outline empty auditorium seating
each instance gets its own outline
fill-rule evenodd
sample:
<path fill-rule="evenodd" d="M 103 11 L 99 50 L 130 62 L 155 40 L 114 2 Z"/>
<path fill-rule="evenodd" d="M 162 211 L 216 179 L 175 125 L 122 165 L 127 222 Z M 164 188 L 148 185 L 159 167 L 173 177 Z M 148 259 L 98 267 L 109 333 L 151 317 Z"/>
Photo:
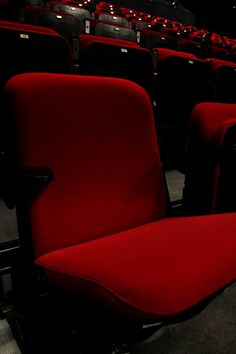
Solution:
<path fill-rule="evenodd" d="M 128 79 L 133 81 L 142 86 L 148 93 L 151 99 L 153 99 L 154 62 L 151 54 L 146 48 L 140 48 L 138 44 L 130 41 L 123 40 L 91 35 L 80 35 L 80 42 L 79 73 L 89 75 L 117 77 Z"/>
<path fill-rule="evenodd" d="M 75 32 L 75 24 L 72 19 L 67 16 L 65 17 L 61 14 L 54 14 L 50 12 L 50 8 L 55 11 L 73 15 L 80 24 L 80 32 L 84 32 L 84 26 L 81 22 L 81 19 L 86 20 L 86 24 L 85 33 L 90 33 L 90 28 L 87 22 L 87 18 L 94 18 L 106 24 L 112 22 L 117 24 L 117 28 L 112 29 L 107 26 L 99 25 L 99 35 L 112 36 L 116 38 L 123 38 L 129 36 L 133 37 L 134 33 L 132 35 L 126 31 L 119 28 L 120 26 L 131 27 L 136 31 L 147 28 L 150 32 L 144 32 L 142 46 L 152 49 L 153 47 L 162 46 L 183 51 L 187 51 L 201 58 L 210 57 L 235 61 L 234 49 L 235 47 L 235 41 L 231 38 L 201 29 L 172 20 L 157 16 L 153 14 L 128 8 L 121 7 L 120 4 L 115 4 L 104 2 L 96 2 L 93 0 L 83 0 L 79 1 L 75 0 L 52 1 L 44 0 L 9 0 L 11 7 L 6 0 L 1 0 L 3 12 L 2 16 L 8 16 L 10 7 L 17 9 L 20 22 L 27 22 L 51 27 L 55 29 L 70 40 L 71 36 L 70 31 Z M 94 22 L 92 32 L 93 34 L 97 34 L 95 28 L 98 24 Z M 180 47 L 177 45 L 180 38 Z M 190 42 L 184 42 L 185 38 Z M 60 24 L 64 21 L 64 25 Z M 151 33 L 151 31 L 159 33 Z M 114 33 L 121 31 L 121 33 Z"/>
<path fill-rule="evenodd" d="M 151 27 L 150 23 L 149 25 L 148 22 L 138 21 L 132 21 L 133 28 L 137 31 L 138 31 L 143 28 L 146 28 Z"/>
<path fill-rule="evenodd" d="M 81 33 L 84 33 L 84 26 L 83 21 L 74 16 L 70 13 L 66 12 L 55 11 L 51 9 L 45 7 L 35 6 L 27 6 L 25 9 L 25 22 L 30 24 L 35 25 L 51 28 L 58 32 L 68 40 L 72 45 L 73 41 L 73 38 L 77 36 Z"/>
<path fill-rule="evenodd" d="M 199 58 L 204 59 L 206 56 L 206 47 L 202 44 L 198 42 L 195 42 L 195 41 L 183 38 L 180 38 L 179 43 L 179 50 L 185 52 L 190 53 L 194 55 Z"/>
<path fill-rule="evenodd" d="M 1 157 L 0 161 L 1 181 L 3 177 L 3 170 L 6 163 L 7 165 L 5 150 L 8 141 L 7 132 L 9 123 L 3 113 L 3 107 L 4 103 L 3 94 L 3 89 L 7 80 L 11 77 L 17 74 L 27 72 L 45 72 L 68 73 L 72 72 L 72 57 L 70 47 L 67 41 L 53 30 L 46 28 L 4 21 L 0 21 L 0 45 L 1 49 L 0 64 L 0 102 L 1 108 L 0 131 L 0 143 Z M 0 183 L 0 195 L 6 192 Z"/>
<path fill-rule="evenodd" d="M 177 49 L 178 45 L 177 40 L 174 38 L 168 35 L 161 32 L 153 31 L 152 29 L 148 28 L 142 28 L 138 31 L 140 31 L 140 39 L 139 41 L 140 45 L 146 48 L 151 49 L 159 47 L 163 47 L 171 49 Z"/>
<path fill-rule="evenodd" d="M 89 10 L 85 8 L 82 7 L 82 3 L 80 7 L 79 4 L 74 5 L 55 1 L 51 1 L 50 4 L 50 8 L 54 10 L 55 11 L 64 12 L 73 15 L 73 17 L 77 19 L 77 20 L 80 24 L 80 28 L 79 33 L 89 33 L 90 31 L 90 24 L 91 14 Z M 78 39 L 77 41 L 78 32 L 76 32 L 72 34 L 72 45 L 74 62 L 77 62 L 78 58 Z M 67 26 L 72 26 L 68 24 Z"/>
<path fill-rule="evenodd" d="M 217 47 L 219 46 L 211 45 L 209 48 L 207 55 L 210 58 L 215 58 L 223 60 L 230 60 L 230 51 L 228 49 Z"/>
<path fill-rule="evenodd" d="M 235 153 L 236 139 L 236 104 L 212 103 L 201 103 L 194 108 L 190 122 L 187 147 L 188 167 L 186 170 L 184 194 L 184 202 L 185 208 L 189 213 L 196 214 L 227 212 L 236 210 L 236 170 L 235 165 L 236 157 Z"/>
<path fill-rule="evenodd" d="M 77 20 L 84 22 L 82 21 L 88 20 L 91 18 L 91 14 L 90 13 L 87 9 L 83 9 L 82 7 L 78 6 L 74 6 L 70 5 L 55 1 L 51 1 L 50 4 L 50 8 L 56 11 L 63 12 L 71 14 L 75 17 L 79 19 Z"/>
<path fill-rule="evenodd" d="M 96 7 L 96 3 L 92 0 L 83 0 L 79 1 L 75 0 L 63 0 L 61 3 L 68 6 L 76 7 L 80 7 L 81 9 L 85 9 L 89 11 L 92 17 L 93 15 Z M 51 4 L 51 1 L 50 2 Z"/>
<path fill-rule="evenodd" d="M 72 60 L 70 47 L 67 41 L 61 36 L 51 29 L 41 27 L 4 21 L 0 21 L 0 43 L 1 47 L 0 68 L 0 78 L 1 92 L 7 79 L 19 73 L 37 71 L 64 73 L 69 73 L 72 69 Z"/>
<path fill-rule="evenodd" d="M 96 7 L 95 12 L 95 17 L 101 13 L 106 13 L 114 16 L 119 15 L 117 16 L 122 16 L 123 12 L 119 5 L 102 2 L 99 2 Z"/>
<path fill-rule="evenodd" d="M 17 161 L 19 193 L 15 193 L 22 253 L 22 269 L 28 270 L 31 281 L 22 299 L 27 308 L 27 313 L 39 324 L 38 317 L 42 312 L 46 291 L 53 297 L 52 306 L 57 306 L 53 326 L 50 321 L 50 331 L 56 330 L 56 339 L 52 346 L 56 351 L 61 348 L 66 331 L 72 323 L 81 329 L 78 345 L 85 340 L 87 353 L 101 352 L 112 353 L 98 346 L 101 342 L 112 343 L 128 340 L 123 333 L 132 327 L 133 334 L 141 331 L 143 324 L 159 322 L 158 327 L 194 315 L 217 293 L 235 280 L 236 272 L 235 214 L 194 217 L 167 218 L 169 201 L 157 145 L 151 103 L 143 89 L 134 83 L 121 79 L 39 73 L 18 75 L 9 81 L 5 92 L 11 118 L 17 129 L 14 133 L 15 138 L 14 157 Z M 34 342 L 35 338 L 31 338 L 31 352 L 38 353 L 42 342 Z M 32 335 L 34 322 L 27 322 Z M 44 293 L 41 302 L 36 295 L 40 293 Z M 47 317 L 42 325 L 41 330 L 47 326 Z M 38 339 L 43 339 L 37 328 Z M 96 332 L 91 332 L 96 322 Z M 40 353 L 48 353 L 45 347 Z M 36 270 L 31 262 L 37 264 Z M 100 341 L 93 341 L 96 336 Z"/>
<path fill-rule="evenodd" d="M 130 26 L 130 24 L 128 20 L 122 17 L 111 15 L 113 14 L 101 13 L 95 13 L 95 15 L 97 19 L 102 21 L 109 22 L 116 24 L 119 26 L 120 25 L 126 26 L 128 29 Z"/>
<path fill-rule="evenodd" d="M 162 148 L 163 156 L 169 156 L 169 160 L 182 160 L 184 152 L 186 140 L 186 134 L 189 118 L 193 108 L 198 102 L 207 101 L 209 93 L 209 63 L 199 59 L 195 56 L 191 54 L 164 48 L 156 48 L 154 51 L 156 62 L 156 70 L 157 74 L 154 81 L 155 87 L 156 100 L 155 117 L 160 139 L 162 139 Z"/>
<path fill-rule="evenodd" d="M 91 20 L 90 24 L 91 30 L 91 34 L 93 34 L 106 37 L 110 37 L 114 38 L 127 40 L 129 41 L 136 42 L 137 40 L 136 32 L 134 30 L 120 24 L 119 25 L 104 21 L 96 19 L 92 20 Z"/>
<path fill-rule="evenodd" d="M 66 39 L 68 40 L 71 46 L 73 58 L 74 65 L 77 65 L 78 57 L 78 35 L 85 32 L 85 25 L 86 21 L 85 17 L 88 16 L 87 10 L 85 9 L 80 12 L 78 10 L 74 16 L 73 11 L 66 10 L 64 8 L 63 12 L 50 9 L 50 8 L 35 6 L 26 6 L 25 11 L 24 22 L 35 25 L 42 26 L 54 29 L 56 31 Z"/>

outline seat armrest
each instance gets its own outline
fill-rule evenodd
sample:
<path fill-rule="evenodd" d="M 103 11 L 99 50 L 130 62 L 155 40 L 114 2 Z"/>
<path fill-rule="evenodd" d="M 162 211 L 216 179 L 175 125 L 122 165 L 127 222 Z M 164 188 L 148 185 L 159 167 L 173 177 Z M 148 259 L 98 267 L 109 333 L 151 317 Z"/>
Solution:
<path fill-rule="evenodd" d="M 28 206 L 32 205 L 34 202 L 43 192 L 48 186 L 53 179 L 53 173 L 49 168 L 45 167 L 31 167 L 19 172 L 12 172 L 13 176 L 9 176 L 9 181 L 6 182 L 7 186 L 6 185 L 7 192 L 4 197 L 4 201 L 8 208 L 14 208 L 18 202 L 23 203 Z"/>
<path fill-rule="evenodd" d="M 19 189 L 17 195 L 18 198 L 28 205 L 32 205 L 34 202 L 43 192 L 46 189 L 53 179 L 53 173 L 49 168 L 45 167 L 31 167 L 22 171 L 19 178 Z"/>
<path fill-rule="evenodd" d="M 1 243 L 0 244 L 0 275 L 4 274 L 5 272 L 7 273 L 10 268 L 15 264 L 17 263 L 17 260 L 19 256 L 19 240 L 17 239 L 14 240 Z"/>
<path fill-rule="evenodd" d="M 49 168 L 45 167 L 32 167 L 24 170 L 22 174 L 22 178 L 25 183 L 42 184 L 46 184 L 50 183 L 53 179 L 53 174 L 51 170 Z"/>
<path fill-rule="evenodd" d="M 168 216 L 170 217 L 185 216 L 186 213 L 185 212 L 182 199 L 178 199 L 180 200 L 176 200 L 170 203 L 170 210 Z"/>

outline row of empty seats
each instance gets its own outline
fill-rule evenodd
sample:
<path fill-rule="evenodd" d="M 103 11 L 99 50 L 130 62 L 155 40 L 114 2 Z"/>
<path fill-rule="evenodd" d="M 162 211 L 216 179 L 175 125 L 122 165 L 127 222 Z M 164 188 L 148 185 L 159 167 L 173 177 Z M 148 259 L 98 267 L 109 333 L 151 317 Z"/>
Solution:
<path fill-rule="evenodd" d="M 14 9 L 17 14 L 14 20 L 35 25 L 50 27 L 56 30 L 68 39 L 73 47 L 73 37 L 81 33 L 89 33 L 128 40 L 137 42 L 143 47 L 151 49 L 155 47 L 165 47 L 186 52 L 190 52 L 200 58 L 214 57 L 220 59 L 235 61 L 236 42 L 235 39 L 224 36 L 191 26 L 142 12 L 121 7 L 122 6 L 102 2 L 96 3 L 92 1 L 67 1 L 69 0 L 45 2 L 41 0 L 26 0 L 9 4 L 9 7 Z M 7 14 L 7 11 L 3 11 L 1 19 L 12 20 L 12 17 Z M 6 0 L 2 0 L 2 8 L 7 8 Z"/>
<path fill-rule="evenodd" d="M 175 51 L 163 48 L 154 48 L 153 52 L 141 47 L 136 43 L 130 41 L 85 34 L 80 34 L 78 38 L 79 61 L 76 70 L 77 74 L 87 75 L 119 77 L 131 80 L 142 86 L 148 93 L 152 101 L 163 158 L 167 155 L 174 155 L 178 159 L 181 155 L 185 147 L 188 123 L 191 112 L 197 103 L 205 101 L 212 101 L 232 103 L 236 102 L 235 92 L 230 88 L 236 84 L 236 64 L 215 59 L 201 60 L 192 54 Z M 0 26 L 0 38 L 3 54 L 1 59 L 0 84 L 2 90 L 7 80 L 12 76 L 19 73 L 33 71 L 63 73 L 72 73 L 75 69 L 73 65 L 73 56 L 70 45 L 66 39 L 51 29 L 37 26 L 1 21 Z"/>

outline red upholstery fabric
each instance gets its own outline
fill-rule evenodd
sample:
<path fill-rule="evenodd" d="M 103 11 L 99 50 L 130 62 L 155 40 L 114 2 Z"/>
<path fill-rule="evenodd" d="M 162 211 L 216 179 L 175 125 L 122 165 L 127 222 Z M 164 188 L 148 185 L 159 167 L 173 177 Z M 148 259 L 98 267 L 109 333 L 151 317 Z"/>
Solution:
<path fill-rule="evenodd" d="M 211 65 L 212 83 L 212 100 L 217 102 L 232 103 L 236 103 L 236 99 L 235 92 L 232 88 L 235 84 L 236 80 L 236 63 L 224 60 L 214 59 L 209 59 Z"/>
<path fill-rule="evenodd" d="M 227 49 L 218 47 L 213 44 L 212 45 L 209 49 L 210 53 L 208 56 L 209 57 L 218 58 L 224 60 L 230 60 L 230 51 Z"/>
<path fill-rule="evenodd" d="M 18 30 L 27 31 L 33 32 L 42 33 L 53 35 L 58 35 L 58 33 L 52 29 L 44 27 L 31 25 L 27 24 L 16 23 L 16 22 L 0 21 L 0 27 L 2 28 Z"/>
<path fill-rule="evenodd" d="M 106 306 L 114 311 L 144 322 L 165 320 L 181 313 L 233 282 L 236 277 L 236 214 L 232 214 L 179 218 L 166 218 L 168 199 L 156 141 L 152 107 L 148 96 L 140 86 L 122 79 L 50 74 L 20 74 L 8 81 L 5 93 L 14 117 L 17 135 L 16 151 L 19 168 L 45 166 L 54 172 L 54 180 L 33 204 L 30 211 L 33 242 L 35 246 L 35 263 L 45 269 L 47 278 L 59 290 L 68 291 L 78 295 L 78 299 L 85 297 Z"/>
<path fill-rule="evenodd" d="M 231 214 L 207 216 L 165 219 L 94 241 L 52 252 L 37 259 L 36 263 L 45 268 L 50 281 L 60 288 L 64 288 L 79 295 L 97 299 L 103 304 L 104 302 L 120 313 L 128 314 L 143 320 L 162 320 L 178 314 L 188 309 L 210 295 L 234 281 L 236 276 L 236 244 L 235 240 L 236 230 L 236 214 Z"/>
<path fill-rule="evenodd" d="M 85 242 L 162 218 L 166 213 L 168 201 L 166 187 L 157 147 L 151 102 L 144 90 L 134 83 L 123 79 L 104 78 L 66 75 L 40 74 L 25 74 L 12 78 L 8 83 L 6 91 L 11 97 L 12 106 L 15 110 L 17 129 L 19 137 L 17 149 L 22 168 L 33 166 L 46 166 L 54 172 L 55 179 L 34 204 L 31 209 L 32 231 L 36 256 L 71 245 Z"/>
<path fill-rule="evenodd" d="M 236 63 L 230 62 L 231 61 L 222 60 L 214 58 L 208 58 L 207 60 L 211 61 L 213 71 L 214 70 L 215 70 L 219 68 L 221 66 L 225 66 L 223 65 L 229 66 L 236 67 Z"/>
<path fill-rule="evenodd" d="M 190 121 L 188 139 L 188 149 L 190 152 L 190 158 L 193 150 L 195 154 L 198 150 L 198 155 L 203 157 L 201 166 L 197 165 L 194 168 L 199 170 L 195 172 L 195 180 L 197 174 L 205 176 L 205 182 L 210 184 L 212 187 L 212 191 L 208 191 L 210 195 L 211 205 L 211 212 L 215 214 L 217 205 L 217 196 L 219 188 L 219 179 L 222 168 L 219 160 L 212 164 L 212 158 L 210 158 L 208 154 L 209 150 L 218 149 L 223 147 L 224 139 L 226 132 L 231 126 L 236 124 L 236 104 L 212 103 L 207 102 L 196 105 L 192 113 Z M 209 160 L 208 166 L 211 170 L 211 177 L 209 181 L 207 177 L 206 166 L 204 155 Z M 190 184 L 193 183 L 190 176 Z M 201 161 L 198 157 L 198 165 L 200 160 Z M 192 189 L 197 188 L 193 186 Z M 195 164 L 192 160 L 191 163 Z M 186 178 L 188 178 L 187 174 Z"/>
<path fill-rule="evenodd" d="M 176 56 L 185 58 L 195 60 L 199 59 L 194 55 L 189 53 L 188 53 L 177 51 L 165 48 L 156 48 L 156 49 L 158 52 L 158 56 L 159 60 L 164 60 L 170 56 Z"/>
<path fill-rule="evenodd" d="M 203 144 L 216 146 L 220 146 L 223 140 L 224 133 L 227 127 L 232 124 L 232 120 L 236 120 L 236 104 L 218 103 L 204 102 L 196 105 L 192 113 L 190 122 L 189 137 L 189 143 L 194 144 L 202 145 Z"/>
<path fill-rule="evenodd" d="M 202 45 L 198 42 L 195 42 L 189 39 L 181 38 L 180 36 L 179 43 L 179 49 L 187 54 L 187 53 L 191 53 L 197 57 L 197 58 L 201 57 L 201 58 L 205 57 L 205 50 L 204 50 Z"/>
<path fill-rule="evenodd" d="M 49 8 L 45 7 L 29 5 L 30 6 L 26 6 L 25 11 L 26 9 L 27 14 L 29 14 L 35 11 L 43 12 L 52 14 L 64 16 L 68 16 L 73 17 L 73 15 L 71 14 L 59 11 L 55 11 Z"/>
<path fill-rule="evenodd" d="M 129 47 L 133 47 L 140 48 L 140 47 L 137 43 L 125 40 L 107 37 L 104 37 L 96 35 L 85 34 L 79 36 L 80 46 L 80 50 L 83 51 L 84 47 L 88 45 L 90 43 L 94 41 L 99 42 L 105 43 L 122 46 Z"/>

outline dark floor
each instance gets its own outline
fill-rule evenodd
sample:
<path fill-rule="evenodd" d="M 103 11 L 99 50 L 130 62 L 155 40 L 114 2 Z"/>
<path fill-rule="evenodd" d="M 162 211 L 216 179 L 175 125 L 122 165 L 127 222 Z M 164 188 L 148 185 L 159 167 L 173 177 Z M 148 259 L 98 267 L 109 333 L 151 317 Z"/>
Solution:
<path fill-rule="evenodd" d="M 165 173 L 166 178 L 170 196 L 171 201 L 173 201 L 178 200 L 182 198 L 182 192 L 184 184 L 184 175 L 176 170 L 167 170 Z"/>
<path fill-rule="evenodd" d="M 228 288 L 205 308 L 201 313 L 189 320 L 178 324 L 168 326 L 159 334 L 158 332 L 148 340 L 138 345 L 129 354 L 215 354 L 236 354 L 236 284 L 233 284 Z"/>
<path fill-rule="evenodd" d="M 0 199 L 0 243 L 1 243 L 13 240 L 17 238 L 18 237 L 17 233 L 16 216 L 15 209 L 10 210 L 5 206 L 4 202 Z"/>

